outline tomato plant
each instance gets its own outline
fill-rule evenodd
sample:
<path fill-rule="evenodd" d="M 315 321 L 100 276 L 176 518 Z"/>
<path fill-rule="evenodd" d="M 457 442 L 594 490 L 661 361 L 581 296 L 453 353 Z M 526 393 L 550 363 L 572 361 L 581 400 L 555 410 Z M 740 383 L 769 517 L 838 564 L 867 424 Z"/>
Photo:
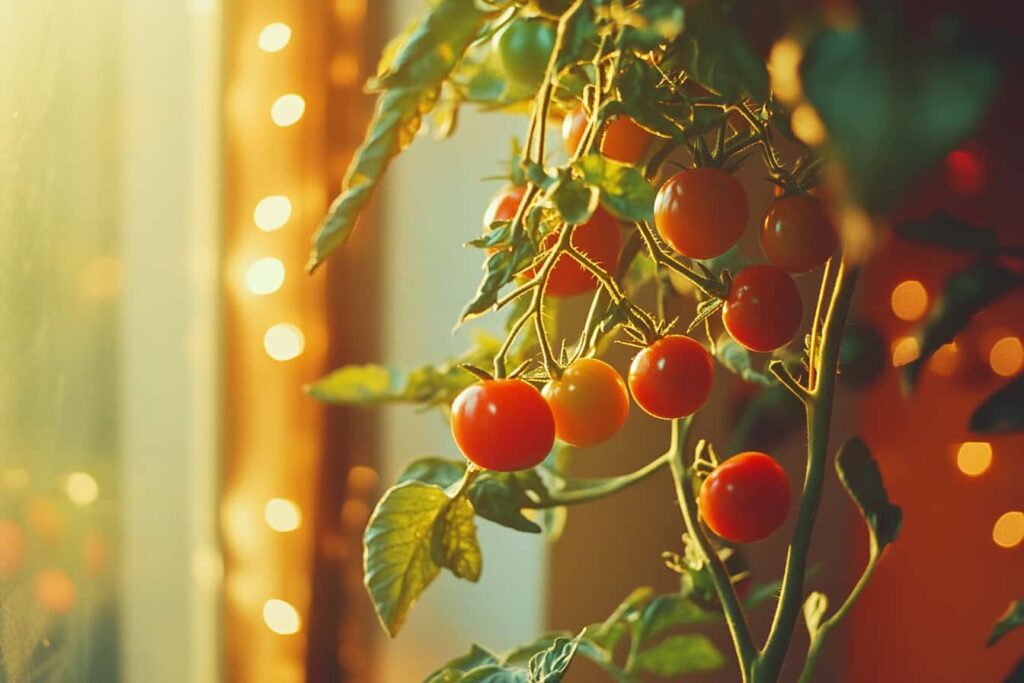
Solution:
<path fill-rule="evenodd" d="M 701 485 L 699 504 L 702 519 L 715 534 L 732 542 L 747 543 L 762 540 L 779 528 L 788 515 L 791 504 L 791 492 L 788 477 L 778 462 L 766 454 L 752 451 L 732 456 L 714 469 Z"/>
<path fill-rule="evenodd" d="M 760 243 L 765 255 L 771 263 L 791 273 L 803 273 L 822 266 L 835 250 L 838 240 L 832 223 L 818 199 L 800 196 L 785 196 L 774 201 L 766 214 L 760 234 Z"/>
<path fill-rule="evenodd" d="M 394 636 L 414 603 L 442 569 L 468 581 L 479 580 L 482 558 L 473 520 L 480 516 L 516 531 L 556 535 L 567 508 L 603 499 L 667 471 L 678 503 L 681 547 L 637 562 L 661 562 L 681 575 L 680 590 L 658 596 L 640 589 L 599 628 L 547 637 L 506 658 L 477 647 L 428 676 L 429 683 L 498 679 L 558 682 L 577 655 L 591 658 L 616 681 L 633 682 L 653 673 L 668 677 L 722 664 L 715 643 L 689 630 L 695 610 L 706 609 L 728 629 L 743 683 L 777 682 L 802 614 L 811 634 L 800 680 L 809 681 L 827 636 L 851 606 L 901 526 L 901 510 L 890 502 L 869 447 L 855 436 L 846 440 L 834 459 L 837 475 L 867 522 L 871 542 L 864 577 L 831 612 L 821 593 L 805 594 L 812 531 L 827 472 L 837 365 L 857 277 L 901 193 L 960 143 L 978 121 L 996 85 L 996 68 L 977 55 L 958 52 L 971 41 L 891 43 L 894 28 L 881 11 L 800 16 L 801 29 L 777 44 L 772 72 L 747 40 L 736 2 L 662 0 L 430 0 L 421 19 L 391 44 L 370 84 L 379 103 L 337 198 L 314 238 L 311 271 L 345 243 L 391 160 L 429 126 L 440 138 L 456 133 L 461 107 L 526 115 L 507 176 L 510 184 L 487 207 L 485 234 L 468 245 L 485 251 L 484 273 L 457 322 L 503 314 L 501 337 L 480 336 L 463 355 L 406 371 L 381 365 L 344 366 L 308 388 L 315 397 L 345 405 L 402 402 L 450 410 L 453 437 L 467 459 L 427 457 L 414 461 L 382 498 L 365 530 L 365 583 L 383 627 Z M 745 610 L 728 541 L 751 543 L 782 525 L 792 504 L 789 483 L 778 463 L 762 452 L 745 452 L 716 465 L 713 445 L 690 434 L 704 425 L 716 373 L 731 373 L 787 400 L 785 414 L 805 421 L 806 459 L 794 526 L 769 633 L 758 639 Z M 1000 264 L 1019 256 L 983 232 L 938 219 L 909 230 L 918 240 L 976 254 L 977 262 L 960 276 L 922 334 L 921 364 L 968 322 L 971 313 L 1021 284 L 1019 273 Z M 571 475 L 576 451 L 611 438 L 627 418 L 630 399 L 616 370 L 601 359 L 614 341 L 637 348 L 626 382 L 633 399 L 645 412 L 665 420 L 667 449 L 633 471 L 595 480 Z M 739 265 L 747 250 L 740 242 L 751 216 L 747 190 L 734 174 L 742 167 L 771 183 L 749 197 L 782 193 L 770 206 L 757 206 L 766 263 Z M 1024 428 L 1012 405 L 1022 390 L 1014 382 L 993 395 L 974 418 L 981 429 Z M 790 271 L 815 280 L 819 291 L 805 344 L 794 343 L 805 309 Z M 562 133 L 568 154 L 553 153 L 548 134 L 565 110 Z M 825 180 L 824 204 L 802 194 Z M 921 363 L 914 361 L 903 376 L 912 386 Z M 664 639 L 650 625 L 680 631 Z M 559 301 L 586 292 L 589 301 Z"/>
<path fill-rule="evenodd" d="M 800 324 L 802 316 L 802 304 L 799 292 L 791 277 L 780 269 L 770 265 L 761 264 L 749 266 L 736 275 L 729 295 L 723 307 L 722 319 L 727 330 L 734 340 L 750 350 L 764 352 L 772 351 L 786 344 L 792 339 Z"/>
<path fill-rule="evenodd" d="M 707 350 L 693 339 L 679 335 L 669 335 L 656 341 L 639 352 L 632 361 L 629 373 L 629 387 L 638 405 L 650 415 L 664 419 L 677 419 L 694 413 L 706 402 L 711 392 L 714 373 L 713 361 Z"/>
<path fill-rule="evenodd" d="M 538 390 L 529 383 L 519 379 L 486 380 L 466 388 L 457 396 L 452 406 L 451 428 L 456 443 L 469 460 L 481 468 L 498 471 L 514 471 L 530 468 L 539 464 L 551 450 L 555 435 L 555 422 L 551 410 Z"/>
<path fill-rule="evenodd" d="M 624 425 L 629 411 L 629 396 L 624 381 L 615 369 L 603 361 L 593 358 L 583 358 L 569 365 L 559 378 L 552 379 L 545 386 L 542 393 L 548 402 L 554 417 L 556 437 L 573 446 L 584 447 L 596 445 L 609 439 Z"/>
<path fill-rule="evenodd" d="M 678 172 L 665 181 L 657 195 L 654 208 L 655 222 L 660 235 L 679 253 L 692 258 L 707 259 L 719 256 L 736 244 L 749 219 L 749 208 L 745 190 L 734 176 L 715 168 L 698 168 Z"/>

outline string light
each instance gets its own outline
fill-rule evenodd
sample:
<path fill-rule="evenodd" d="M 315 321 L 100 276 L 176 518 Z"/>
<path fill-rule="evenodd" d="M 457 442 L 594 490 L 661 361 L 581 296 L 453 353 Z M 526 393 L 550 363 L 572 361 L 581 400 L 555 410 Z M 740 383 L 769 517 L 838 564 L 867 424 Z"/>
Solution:
<path fill-rule="evenodd" d="M 65 491 L 70 501 L 75 504 L 81 506 L 86 506 L 95 502 L 99 495 L 99 486 L 95 479 L 89 474 L 82 472 L 74 472 L 68 475 L 65 486 Z"/>
<path fill-rule="evenodd" d="M 929 362 L 929 368 L 938 375 L 946 377 L 951 376 L 958 368 L 960 361 L 960 354 L 958 345 L 954 342 L 950 342 L 939 347 L 932 356 Z"/>
<path fill-rule="evenodd" d="M 1024 346 L 1019 338 L 1014 336 L 1008 336 L 997 340 L 993 345 L 989 354 L 989 364 L 994 373 L 1003 377 L 1009 377 L 1018 373 L 1024 365 Z"/>
<path fill-rule="evenodd" d="M 273 104 L 271 110 L 271 117 L 274 124 L 280 127 L 286 127 L 296 124 L 302 117 L 305 110 L 305 100 L 298 94 L 291 93 L 280 96 Z"/>
<path fill-rule="evenodd" d="M 265 257 L 254 262 L 249 268 L 245 277 L 246 286 L 254 295 L 267 295 L 278 291 L 284 283 L 286 273 L 284 264 L 280 259 L 272 257 Z"/>
<path fill-rule="evenodd" d="M 892 346 L 892 363 L 894 367 L 900 367 L 914 361 L 919 355 L 919 344 L 916 338 L 905 336 L 895 341 Z"/>
<path fill-rule="evenodd" d="M 916 280 L 908 280 L 898 284 L 893 290 L 891 297 L 891 307 L 894 314 L 899 318 L 905 321 L 915 321 L 921 318 L 927 310 L 928 304 L 928 294 L 923 284 Z"/>
<path fill-rule="evenodd" d="M 273 498 L 267 501 L 264 510 L 264 517 L 268 525 L 274 530 L 282 533 L 296 530 L 301 526 L 302 518 L 301 511 L 297 504 L 289 499 L 279 498 Z"/>
<path fill-rule="evenodd" d="M 271 195 L 260 200 L 254 209 L 253 218 L 256 225 L 260 230 L 267 232 L 277 230 L 284 226 L 291 219 L 292 209 L 291 201 L 286 197 L 279 195 Z"/>
<path fill-rule="evenodd" d="M 1024 512 L 1018 511 L 1010 511 L 1000 516 L 993 527 L 992 536 L 994 542 L 999 546 L 1003 548 L 1013 548 L 1020 544 L 1024 539 Z"/>
<path fill-rule="evenodd" d="M 302 331 L 297 327 L 289 323 L 278 323 L 268 328 L 264 336 L 264 348 L 267 354 L 274 360 L 283 361 L 291 360 L 299 356 L 304 350 L 305 340 Z"/>
<path fill-rule="evenodd" d="M 793 110 L 791 117 L 791 128 L 795 136 L 808 145 L 813 146 L 819 145 L 825 141 L 827 134 L 825 126 L 814 107 L 807 103 L 802 103 Z"/>
<path fill-rule="evenodd" d="M 274 22 L 264 27 L 259 34 L 258 41 L 259 48 L 264 51 L 269 53 L 278 52 L 288 45 L 292 36 L 292 29 L 286 24 L 279 22 Z"/>
<path fill-rule="evenodd" d="M 301 628 L 301 618 L 296 608 L 286 601 L 278 599 L 270 599 L 265 602 L 263 609 L 263 619 L 268 628 L 275 633 L 282 635 L 290 635 L 298 633 Z"/>
<path fill-rule="evenodd" d="M 968 476 L 977 477 L 987 471 L 991 464 L 993 453 L 991 445 L 986 442 L 963 442 L 958 449 L 956 459 L 959 470 Z"/>

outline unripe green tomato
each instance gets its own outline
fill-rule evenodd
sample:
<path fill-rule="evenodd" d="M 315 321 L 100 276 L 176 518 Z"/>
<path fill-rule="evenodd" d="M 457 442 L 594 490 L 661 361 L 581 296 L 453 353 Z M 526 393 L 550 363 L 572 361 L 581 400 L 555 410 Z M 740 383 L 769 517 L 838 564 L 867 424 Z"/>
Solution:
<path fill-rule="evenodd" d="M 493 37 L 493 45 L 505 73 L 509 79 L 527 87 L 536 88 L 542 83 L 556 39 L 556 29 L 552 21 L 539 17 L 513 19 Z"/>

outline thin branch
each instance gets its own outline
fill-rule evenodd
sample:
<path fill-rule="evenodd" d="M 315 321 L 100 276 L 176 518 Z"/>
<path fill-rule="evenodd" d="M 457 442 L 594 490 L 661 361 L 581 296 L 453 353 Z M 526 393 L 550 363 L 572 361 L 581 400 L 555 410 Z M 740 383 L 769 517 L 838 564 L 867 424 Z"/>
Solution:
<path fill-rule="evenodd" d="M 793 377 L 785 366 L 784 362 L 778 359 L 775 359 L 769 362 L 768 367 L 769 372 L 778 379 L 778 381 L 803 403 L 806 405 L 812 396 L 804 386 L 803 386 Z"/>

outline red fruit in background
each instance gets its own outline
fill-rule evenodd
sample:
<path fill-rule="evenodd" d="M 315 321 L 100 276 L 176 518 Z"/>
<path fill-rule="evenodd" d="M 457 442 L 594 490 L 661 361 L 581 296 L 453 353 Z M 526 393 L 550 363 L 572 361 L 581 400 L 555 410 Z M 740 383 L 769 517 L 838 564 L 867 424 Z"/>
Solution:
<path fill-rule="evenodd" d="M 669 335 L 656 341 L 638 353 L 631 364 L 628 381 L 634 399 L 643 410 L 652 416 L 664 419 L 675 419 L 694 413 L 705 403 L 711 392 L 714 374 L 713 361 L 708 351 L 693 339 L 679 335 Z"/>
<path fill-rule="evenodd" d="M 468 459 L 481 468 L 499 471 L 514 471 L 531 468 L 543 461 L 552 448 L 555 435 L 555 423 L 551 410 L 541 394 L 534 386 L 520 379 L 486 380 L 466 388 L 456 398 L 452 406 L 451 427 L 457 445 Z"/>
<path fill-rule="evenodd" d="M 627 116 L 619 116 L 612 119 L 605 124 L 604 130 L 599 139 L 598 148 L 603 155 L 620 163 L 635 164 L 643 157 L 656 137 Z M 563 121 L 562 132 L 566 147 L 570 155 L 574 154 L 581 143 L 589 116 L 581 105 L 568 114 Z"/>
<path fill-rule="evenodd" d="M 791 273 L 803 273 L 822 266 L 834 252 L 838 242 L 835 230 L 824 208 L 817 199 L 801 196 L 788 196 L 775 200 L 766 214 L 760 233 L 762 251 L 771 263 Z"/>
<path fill-rule="evenodd" d="M 618 220 L 599 206 L 589 220 L 575 228 L 570 243 L 591 260 L 602 267 L 606 272 L 613 273 L 618 266 L 621 246 L 621 234 Z M 562 254 L 558 258 L 548 278 L 545 294 L 555 297 L 567 297 L 596 290 L 599 282 L 587 269 L 569 255 Z M 558 233 L 552 232 L 545 236 L 541 243 L 541 250 L 551 249 L 558 240 Z M 531 278 L 535 271 L 528 271 L 527 276 Z"/>
<path fill-rule="evenodd" d="M 782 525 L 788 514 L 791 503 L 791 491 L 788 478 L 780 465 L 772 457 L 760 452 L 750 451 L 733 456 L 719 465 L 702 484 L 699 499 L 699 508 L 704 522 L 717 535 L 732 542 L 747 543 L 762 540 Z"/>
<path fill-rule="evenodd" d="M 735 276 L 729 295 L 723 308 L 722 319 L 727 331 L 736 342 L 753 351 L 766 352 L 774 350 L 788 343 L 799 328 L 802 317 L 802 302 L 795 284 L 790 276 L 775 266 L 761 264 L 746 267 Z"/>
<path fill-rule="evenodd" d="M 715 168 L 699 168 L 677 172 L 663 184 L 657 195 L 654 209 L 656 226 L 661 236 L 679 253 L 690 258 L 705 259 L 717 257 L 736 244 L 749 219 L 749 206 L 745 190 L 734 176 Z"/>

